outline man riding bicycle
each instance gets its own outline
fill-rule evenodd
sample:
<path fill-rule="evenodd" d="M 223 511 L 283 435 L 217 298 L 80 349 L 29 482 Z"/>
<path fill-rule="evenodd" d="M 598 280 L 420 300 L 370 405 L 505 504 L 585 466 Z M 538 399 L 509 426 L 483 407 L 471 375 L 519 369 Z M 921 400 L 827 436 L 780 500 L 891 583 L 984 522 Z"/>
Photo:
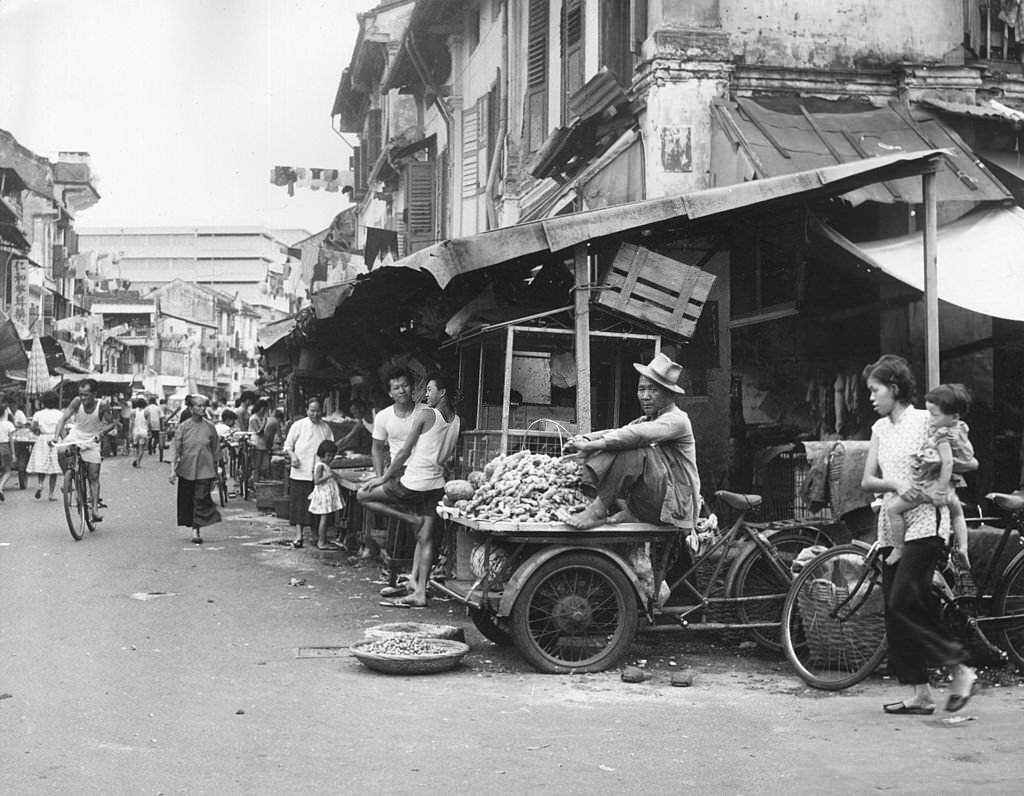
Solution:
<path fill-rule="evenodd" d="M 95 380 L 88 378 L 79 383 L 78 397 L 74 398 L 65 410 L 56 427 L 54 439 L 60 440 L 66 424 L 72 423 L 67 435 L 66 441 L 75 443 L 79 448 L 84 469 L 91 485 L 90 506 L 92 522 L 101 522 L 102 518 L 97 511 L 100 492 L 100 476 L 101 458 L 99 445 L 102 436 L 117 425 L 117 420 L 113 416 L 107 403 L 98 400 L 96 395 L 97 385 Z"/>

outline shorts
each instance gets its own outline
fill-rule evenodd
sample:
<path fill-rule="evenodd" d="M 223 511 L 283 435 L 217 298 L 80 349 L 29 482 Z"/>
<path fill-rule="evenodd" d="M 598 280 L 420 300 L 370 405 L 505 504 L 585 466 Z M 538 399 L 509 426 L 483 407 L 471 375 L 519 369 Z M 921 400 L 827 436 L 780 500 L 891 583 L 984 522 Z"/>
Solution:
<path fill-rule="evenodd" d="M 393 478 L 383 485 L 384 494 L 388 497 L 390 502 L 406 507 L 418 514 L 428 513 L 427 509 L 432 512 L 438 501 L 444 497 L 444 488 L 422 491 L 412 490 L 403 485 L 399 478 Z"/>
<path fill-rule="evenodd" d="M 137 444 L 140 443 L 144 443 L 148 441 L 149 437 L 148 433 L 137 433 L 132 436 L 133 443 Z"/>

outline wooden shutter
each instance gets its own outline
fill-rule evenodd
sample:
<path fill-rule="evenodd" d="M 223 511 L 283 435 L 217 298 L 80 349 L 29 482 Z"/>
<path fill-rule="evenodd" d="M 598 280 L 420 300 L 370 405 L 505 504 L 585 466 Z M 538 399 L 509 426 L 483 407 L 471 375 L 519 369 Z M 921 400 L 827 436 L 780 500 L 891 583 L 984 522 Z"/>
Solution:
<path fill-rule="evenodd" d="M 381 152 L 383 143 L 382 136 L 382 113 L 380 109 L 371 109 L 367 115 L 366 135 L 364 141 L 364 154 L 367 175 L 370 174 Z"/>
<path fill-rule="evenodd" d="M 354 194 L 353 199 L 359 198 L 365 194 L 367 186 L 367 172 L 365 158 L 363 155 L 363 147 L 358 146 L 353 147 L 352 164 L 354 179 Z"/>
<path fill-rule="evenodd" d="M 491 150 L 490 145 L 492 134 L 491 127 L 490 96 L 486 94 L 478 98 L 475 104 L 477 124 L 477 191 L 482 190 L 486 185 L 487 177 L 490 161 Z"/>
<path fill-rule="evenodd" d="M 435 164 L 431 162 L 413 162 L 406 165 L 405 173 L 405 187 L 407 216 L 406 229 L 406 245 L 410 253 L 426 247 L 435 242 Z"/>
<path fill-rule="evenodd" d="M 473 107 L 462 111 L 462 132 L 463 136 L 462 147 L 463 160 L 462 167 L 462 198 L 471 198 L 476 195 L 478 186 L 478 139 L 477 108 Z"/>
<path fill-rule="evenodd" d="M 621 85 L 628 89 L 632 81 L 633 69 L 633 55 L 631 51 L 631 25 L 630 0 L 603 0 L 599 6 L 600 20 L 600 65 L 608 68 L 615 76 Z"/>
<path fill-rule="evenodd" d="M 568 99 L 583 86 L 585 70 L 584 51 L 584 0 L 564 0 L 562 18 L 562 96 L 563 118 L 567 115 Z"/>
<path fill-rule="evenodd" d="M 528 17 L 526 79 L 526 93 L 524 105 L 524 149 L 529 153 L 536 151 L 543 142 L 547 132 L 548 38 L 548 0 L 529 0 Z"/>

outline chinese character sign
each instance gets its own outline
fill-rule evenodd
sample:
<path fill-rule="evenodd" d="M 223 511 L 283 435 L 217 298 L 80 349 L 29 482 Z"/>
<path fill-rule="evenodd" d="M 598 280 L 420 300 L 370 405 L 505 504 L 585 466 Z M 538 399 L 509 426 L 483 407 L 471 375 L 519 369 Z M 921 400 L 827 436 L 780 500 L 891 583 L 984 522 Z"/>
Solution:
<path fill-rule="evenodd" d="M 27 335 L 29 331 L 29 314 L 28 310 L 29 298 L 29 261 L 23 258 L 15 258 L 11 260 L 12 274 L 11 317 L 20 334 Z"/>

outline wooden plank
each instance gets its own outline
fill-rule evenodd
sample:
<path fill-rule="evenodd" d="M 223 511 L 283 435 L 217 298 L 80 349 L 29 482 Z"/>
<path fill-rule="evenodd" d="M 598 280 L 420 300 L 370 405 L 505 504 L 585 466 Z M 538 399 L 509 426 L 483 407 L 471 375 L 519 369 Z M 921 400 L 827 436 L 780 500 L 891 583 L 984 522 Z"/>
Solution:
<path fill-rule="evenodd" d="M 617 308 L 622 308 L 625 304 L 639 275 L 639 271 L 645 259 L 641 255 L 641 248 L 624 242 L 620 248 L 613 264 L 617 264 L 625 272 L 626 276 L 621 285 L 622 293 Z"/>

